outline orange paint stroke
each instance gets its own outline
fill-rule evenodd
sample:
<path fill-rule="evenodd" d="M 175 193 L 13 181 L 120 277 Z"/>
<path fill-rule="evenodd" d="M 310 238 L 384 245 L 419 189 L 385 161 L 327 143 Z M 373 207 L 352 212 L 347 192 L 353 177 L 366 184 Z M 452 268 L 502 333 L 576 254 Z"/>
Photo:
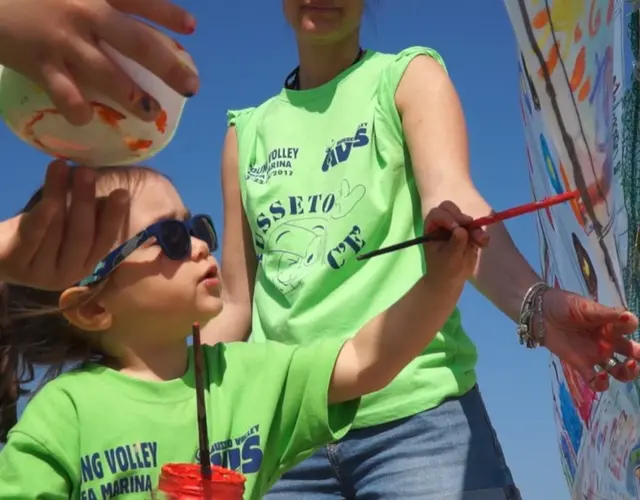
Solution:
<path fill-rule="evenodd" d="M 578 98 L 579 102 L 583 102 L 586 98 L 587 99 L 590 93 L 591 87 L 591 82 L 590 78 L 587 78 L 587 79 L 584 83 L 580 89 L 578 96 Z"/>
<path fill-rule="evenodd" d="M 35 131 L 35 127 L 40 121 L 44 120 L 47 115 L 59 115 L 60 113 L 57 109 L 53 108 L 49 108 L 38 111 L 34 114 L 33 118 L 26 123 L 23 128 L 23 134 L 28 137 L 37 145 L 45 149 L 47 149 L 36 137 Z"/>
<path fill-rule="evenodd" d="M 535 29 L 539 30 L 545 27 L 549 23 L 549 19 L 546 8 L 543 8 L 541 11 L 534 15 L 530 22 Z"/>
<path fill-rule="evenodd" d="M 583 46 L 580 50 L 576 59 L 575 65 L 573 69 L 570 81 L 570 87 L 573 93 L 578 89 L 583 80 L 585 75 L 586 65 L 586 48 Z"/>
<path fill-rule="evenodd" d="M 583 34 L 583 33 L 579 25 L 578 23 L 574 31 L 574 41 L 576 44 L 579 43 L 582 38 Z"/>
<path fill-rule="evenodd" d="M 579 200 L 574 199 L 570 201 L 570 205 L 578 223 L 583 227 L 585 226 L 585 221 L 582 215 L 578 201 Z M 562 163 L 560 163 L 560 173 L 566 191 L 570 191 L 570 187 L 568 177 L 565 169 Z"/>
<path fill-rule="evenodd" d="M 168 119 L 166 111 L 162 108 L 158 116 L 155 121 L 156 130 L 162 134 L 166 133 Z"/>
<path fill-rule="evenodd" d="M 99 102 L 94 101 L 89 102 L 96 112 L 100 120 L 105 124 L 115 129 L 119 129 L 119 122 L 126 119 L 125 115 L 111 107 Z"/>
<path fill-rule="evenodd" d="M 134 152 L 147 151 L 152 145 L 154 141 L 146 139 L 141 139 L 125 138 L 124 140 L 126 144 L 130 151 Z"/>
<path fill-rule="evenodd" d="M 559 59 L 559 48 L 557 43 L 555 43 L 550 47 L 545 64 L 547 67 L 549 75 L 552 75 L 558 63 Z M 541 67 L 538 71 L 538 75 L 542 78 L 544 78 L 544 73 Z"/>

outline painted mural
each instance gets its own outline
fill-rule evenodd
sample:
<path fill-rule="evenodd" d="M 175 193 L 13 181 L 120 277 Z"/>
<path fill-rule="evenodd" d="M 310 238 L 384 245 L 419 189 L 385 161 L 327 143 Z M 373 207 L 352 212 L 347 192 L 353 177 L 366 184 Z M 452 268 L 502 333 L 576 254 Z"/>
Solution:
<path fill-rule="evenodd" d="M 539 212 L 537 222 L 543 276 L 550 285 L 573 291 L 612 306 L 627 305 L 624 277 L 628 259 L 628 219 L 621 179 L 623 159 L 623 100 L 626 84 L 624 44 L 628 19 L 623 0 L 505 0 L 518 43 L 518 67 L 520 78 L 520 102 L 525 132 L 529 174 L 533 196 L 537 199 L 575 189 L 580 191 L 580 200 Z M 588 500 L 640 499 L 640 404 L 636 383 L 622 384 L 614 381 L 606 393 L 595 395 L 573 369 L 553 357 L 550 362 L 553 402 L 562 467 L 573 499 Z"/>

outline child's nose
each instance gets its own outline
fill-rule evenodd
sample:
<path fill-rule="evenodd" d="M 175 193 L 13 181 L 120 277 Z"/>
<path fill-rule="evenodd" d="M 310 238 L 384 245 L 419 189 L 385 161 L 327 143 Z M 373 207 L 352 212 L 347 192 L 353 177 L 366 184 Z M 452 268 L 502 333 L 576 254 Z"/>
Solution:
<path fill-rule="evenodd" d="M 198 260 L 209 257 L 210 251 L 208 245 L 204 241 L 194 237 L 192 237 L 192 260 Z"/>

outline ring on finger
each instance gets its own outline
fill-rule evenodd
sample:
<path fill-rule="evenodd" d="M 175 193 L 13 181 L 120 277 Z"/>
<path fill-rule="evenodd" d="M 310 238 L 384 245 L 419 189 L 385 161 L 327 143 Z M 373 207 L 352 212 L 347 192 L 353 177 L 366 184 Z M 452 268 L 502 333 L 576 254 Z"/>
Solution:
<path fill-rule="evenodd" d="M 588 382 L 589 383 L 594 383 L 598 375 L 604 371 L 604 370 L 601 365 L 594 365 L 593 370 L 593 375 Z"/>
<path fill-rule="evenodd" d="M 614 353 L 613 355 L 613 359 L 614 359 L 619 363 L 624 363 L 626 362 L 628 358 L 618 353 Z"/>
<path fill-rule="evenodd" d="M 618 362 L 617 360 L 613 358 L 609 358 L 601 367 L 602 368 L 608 372 L 609 372 L 618 366 Z"/>

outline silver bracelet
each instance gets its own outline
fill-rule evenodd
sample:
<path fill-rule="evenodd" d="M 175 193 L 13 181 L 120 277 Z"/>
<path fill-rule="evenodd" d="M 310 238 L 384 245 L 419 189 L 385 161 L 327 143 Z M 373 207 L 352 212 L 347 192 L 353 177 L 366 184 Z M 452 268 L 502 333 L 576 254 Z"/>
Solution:
<path fill-rule="evenodd" d="M 531 286 L 525 294 L 520 310 L 517 332 L 521 346 L 524 345 L 528 348 L 535 348 L 539 346 L 543 343 L 545 335 L 545 330 L 543 320 L 543 297 L 546 291 L 549 290 L 549 286 L 543 282 L 538 282 Z M 534 324 L 537 319 L 538 328 L 534 335 Z"/>

